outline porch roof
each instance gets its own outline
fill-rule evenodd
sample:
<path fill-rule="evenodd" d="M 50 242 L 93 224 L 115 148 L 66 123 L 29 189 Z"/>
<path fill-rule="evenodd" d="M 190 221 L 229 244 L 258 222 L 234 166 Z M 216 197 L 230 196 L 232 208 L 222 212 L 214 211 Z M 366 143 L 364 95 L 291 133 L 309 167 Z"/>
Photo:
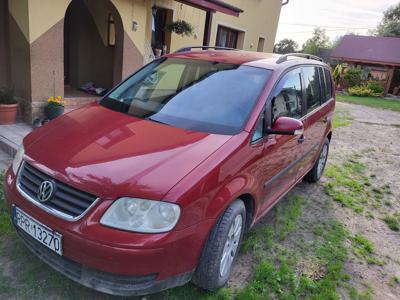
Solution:
<path fill-rule="evenodd" d="M 337 47 L 331 52 L 331 58 L 348 62 L 356 62 L 370 64 L 376 64 L 388 66 L 400 66 L 400 38 L 386 37 L 359 36 L 355 35 L 345 35 Z"/>
<path fill-rule="evenodd" d="M 175 0 L 177 1 L 197 8 L 208 11 L 219 12 L 233 16 L 234 16 L 238 17 L 241 12 L 242 14 L 243 10 L 239 8 L 220 0 Z"/>

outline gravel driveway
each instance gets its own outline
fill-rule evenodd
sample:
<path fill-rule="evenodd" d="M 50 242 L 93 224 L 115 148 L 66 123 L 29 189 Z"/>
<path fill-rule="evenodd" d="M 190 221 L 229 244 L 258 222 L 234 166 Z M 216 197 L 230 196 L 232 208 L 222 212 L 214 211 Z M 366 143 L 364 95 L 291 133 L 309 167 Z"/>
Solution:
<path fill-rule="evenodd" d="M 361 155 L 360 159 L 366 166 L 366 175 L 370 177 L 373 184 L 378 187 L 386 186 L 390 188 L 390 192 L 385 197 L 384 205 L 372 208 L 371 212 L 374 218 L 369 218 L 362 214 L 358 214 L 349 209 L 337 205 L 336 215 L 346 226 L 349 231 L 354 234 L 361 234 L 368 238 L 375 246 L 375 251 L 382 262 L 382 265 L 364 263 L 352 258 L 346 265 L 346 271 L 350 276 L 353 284 L 370 288 L 375 299 L 400 299 L 400 283 L 392 282 L 395 277 L 400 279 L 400 231 L 391 231 L 381 219 L 383 215 L 399 215 L 400 211 L 400 113 L 388 110 L 382 110 L 363 106 L 344 103 L 337 103 L 337 109 L 348 111 L 354 119 L 350 126 L 338 128 L 334 134 L 330 158 L 330 164 L 340 164 L 350 156 L 356 154 Z"/>

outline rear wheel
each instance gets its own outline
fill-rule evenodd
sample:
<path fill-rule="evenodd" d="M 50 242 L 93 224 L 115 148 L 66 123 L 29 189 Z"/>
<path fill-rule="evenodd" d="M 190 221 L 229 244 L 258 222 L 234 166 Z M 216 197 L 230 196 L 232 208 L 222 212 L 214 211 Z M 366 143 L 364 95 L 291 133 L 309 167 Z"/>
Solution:
<path fill-rule="evenodd" d="M 224 286 L 228 280 L 241 243 L 244 231 L 246 218 L 246 211 L 245 206 L 242 200 L 237 199 L 228 207 L 213 228 L 201 254 L 200 260 L 192 281 L 198 286 L 211 291 L 215 290 Z"/>
<path fill-rule="evenodd" d="M 308 172 L 304 178 L 305 181 L 312 182 L 317 182 L 322 176 L 327 161 L 329 150 L 329 140 L 330 139 L 326 138 L 320 152 L 319 156 L 314 165 L 312 169 Z"/>

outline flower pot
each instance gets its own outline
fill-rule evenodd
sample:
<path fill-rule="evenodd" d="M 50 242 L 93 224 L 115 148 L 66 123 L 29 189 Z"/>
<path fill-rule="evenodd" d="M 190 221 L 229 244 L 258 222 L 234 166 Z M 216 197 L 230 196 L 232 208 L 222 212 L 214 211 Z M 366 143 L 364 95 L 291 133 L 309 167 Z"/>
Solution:
<path fill-rule="evenodd" d="M 1 125 L 8 124 L 12 124 L 16 122 L 16 118 L 18 107 L 18 103 L 16 104 L 0 104 L 0 123 Z"/>
<path fill-rule="evenodd" d="M 50 120 L 54 119 L 59 116 L 63 114 L 64 112 L 64 106 L 60 105 L 47 105 L 44 109 L 45 116 Z"/>

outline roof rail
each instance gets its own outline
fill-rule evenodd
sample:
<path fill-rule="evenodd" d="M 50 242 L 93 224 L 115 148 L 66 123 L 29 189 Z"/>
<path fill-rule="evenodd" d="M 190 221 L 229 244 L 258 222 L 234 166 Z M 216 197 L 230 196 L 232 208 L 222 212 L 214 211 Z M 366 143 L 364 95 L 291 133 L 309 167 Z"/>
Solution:
<path fill-rule="evenodd" d="M 302 58 L 311 59 L 323 62 L 322 58 L 310 54 L 300 53 L 287 53 L 289 54 L 285 54 L 281 56 L 280 56 L 276 62 L 278 64 L 282 63 L 283 62 L 287 61 L 288 57 L 298 57 Z"/>
<path fill-rule="evenodd" d="M 181 48 L 175 51 L 175 53 L 186 52 L 190 51 L 193 49 L 200 49 L 205 50 L 209 49 L 222 50 L 230 50 L 239 51 L 239 49 L 225 47 L 213 46 L 190 46 L 182 48 Z"/>

